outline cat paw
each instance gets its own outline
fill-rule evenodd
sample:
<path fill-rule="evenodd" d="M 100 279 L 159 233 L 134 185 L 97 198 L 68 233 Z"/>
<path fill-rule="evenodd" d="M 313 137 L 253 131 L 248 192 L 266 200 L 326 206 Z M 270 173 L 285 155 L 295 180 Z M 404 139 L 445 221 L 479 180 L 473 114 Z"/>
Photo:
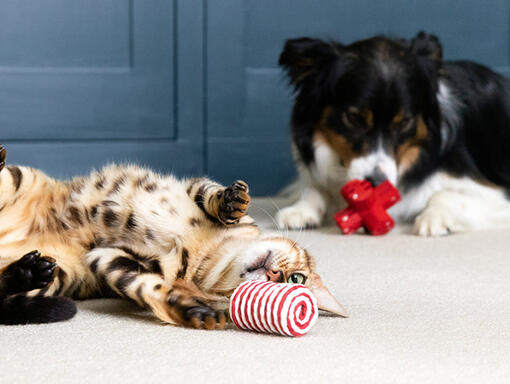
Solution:
<path fill-rule="evenodd" d="M 0 172 L 5 166 L 6 156 L 6 152 L 5 148 L 1 145 L 0 146 Z"/>
<path fill-rule="evenodd" d="M 55 260 L 52 258 L 43 256 L 37 251 L 33 251 L 23 256 L 20 260 L 19 260 L 8 266 L 4 272 L 4 276 L 7 289 L 10 294 L 22 292 L 26 292 L 31 290 L 44 288 L 50 284 L 54 278 L 54 273 L 57 266 Z"/>
<path fill-rule="evenodd" d="M 198 298 L 186 295 L 179 295 L 171 292 L 168 296 L 167 301 L 171 309 L 171 316 L 180 324 L 187 327 L 191 327 L 197 329 L 205 329 L 209 330 L 218 329 L 224 329 L 227 319 L 225 312 L 226 311 L 213 309 Z"/>
<path fill-rule="evenodd" d="M 425 237 L 432 237 L 445 236 L 451 233 L 460 231 L 460 229 L 456 223 L 454 216 L 439 209 L 429 209 L 424 210 L 420 215 L 416 217 L 414 224 L 413 231 L 414 234 Z"/>
<path fill-rule="evenodd" d="M 244 181 L 238 180 L 221 192 L 221 201 L 218 210 L 218 217 L 221 222 L 228 225 L 238 223 L 239 221 L 246 213 L 250 203 L 249 189 L 247 184 Z"/>

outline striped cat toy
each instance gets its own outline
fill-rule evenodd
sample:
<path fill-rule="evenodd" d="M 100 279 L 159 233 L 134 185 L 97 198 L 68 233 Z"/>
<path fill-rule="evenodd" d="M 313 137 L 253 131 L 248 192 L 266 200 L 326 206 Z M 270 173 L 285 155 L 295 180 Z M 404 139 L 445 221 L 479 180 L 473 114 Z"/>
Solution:
<path fill-rule="evenodd" d="M 274 283 L 274 282 L 253 280 L 242 283 L 234 292 L 230 300 L 230 316 L 235 325 L 240 329 L 266 333 L 278 334 L 288 336 L 304 336 L 316 322 L 318 315 L 318 308 L 316 299 L 310 290 L 303 285 L 297 284 Z"/>

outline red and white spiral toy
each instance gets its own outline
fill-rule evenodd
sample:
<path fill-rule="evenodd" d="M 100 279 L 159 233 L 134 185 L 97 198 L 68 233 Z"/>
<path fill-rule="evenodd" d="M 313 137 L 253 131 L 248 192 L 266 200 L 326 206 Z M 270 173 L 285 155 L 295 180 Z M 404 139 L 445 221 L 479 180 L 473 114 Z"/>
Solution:
<path fill-rule="evenodd" d="M 303 285 L 295 284 L 276 283 L 268 281 L 253 280 L 242 283 L 233 293 L 230 300 L 230 317 L 237 327 L 244 330 L 250 330 L 258 332 L 278 334 L 288 336 L 304 336 L 316 322 L 318 315 L 317 301 L 310 290 Z"/>

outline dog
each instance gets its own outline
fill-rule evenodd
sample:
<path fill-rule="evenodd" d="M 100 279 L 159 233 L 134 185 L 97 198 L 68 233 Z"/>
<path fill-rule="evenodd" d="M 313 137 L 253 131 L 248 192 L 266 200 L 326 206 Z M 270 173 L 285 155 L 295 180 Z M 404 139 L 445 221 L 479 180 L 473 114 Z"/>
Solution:
<path fill-rule="evenodd" d="M 436 236 L 471 230 L 510 227 L 510 81 L 486 67 L 469 61 L 443 61 L 442 46 L 437 36 L 421 32 L 410 40 L 378 36 L 346 45 L 336 42 L 309 38 L 287 39 L 279 61 L 296 93 L 291 118 L 292 145 L 299 176 L 294 188 L 298 190 L 300 196 L 294 204 L 279 211 L 276 218 L 279 227 L 293 229 L 320 226 L 333 210 L 341 208 L 340 188 L 350 179 L 365 179 L 375 185 L 387 179 L 397 186 L 402 196 L 402 201 L 390 209 L 389 213 L 398 221 L 413 223 L 413 233 L 424 236 Z"/>

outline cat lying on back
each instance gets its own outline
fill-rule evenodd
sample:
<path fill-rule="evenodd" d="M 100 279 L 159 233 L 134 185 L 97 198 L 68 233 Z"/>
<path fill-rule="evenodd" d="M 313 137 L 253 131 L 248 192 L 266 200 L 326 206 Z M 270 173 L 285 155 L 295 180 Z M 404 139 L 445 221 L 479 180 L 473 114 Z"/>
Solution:
<path fill-rule="evenodd" d="M 289 239 L 278 237 L 264 237 L 246 212 L 250 201 L 247 184 L 239 180 L 227 188 L 204 178 L 179 180 L 171 176 L 163 176 L 135 166 L 110 166 L 98 172 L 66 182 L 57 181 L 34 169 L 14 166 L 5 167 L 5 150 L 0 146 L 0 323 L 11 324 L 52 322 L 70 319 L 76 312 L 76 305 L 68 297 L 79 299 L 119 296 L 130 299 L 153 312 L 162 322 L 207 329 L 224 328 L 227 319 L 228 297 L 241 282 L 248 279 L 256 279 L 305 284 L 315 293 L 320 308 L 345 316 L 345 311 L 324 286 L 316 272 L 314 259 L 308 252 Z"/>

